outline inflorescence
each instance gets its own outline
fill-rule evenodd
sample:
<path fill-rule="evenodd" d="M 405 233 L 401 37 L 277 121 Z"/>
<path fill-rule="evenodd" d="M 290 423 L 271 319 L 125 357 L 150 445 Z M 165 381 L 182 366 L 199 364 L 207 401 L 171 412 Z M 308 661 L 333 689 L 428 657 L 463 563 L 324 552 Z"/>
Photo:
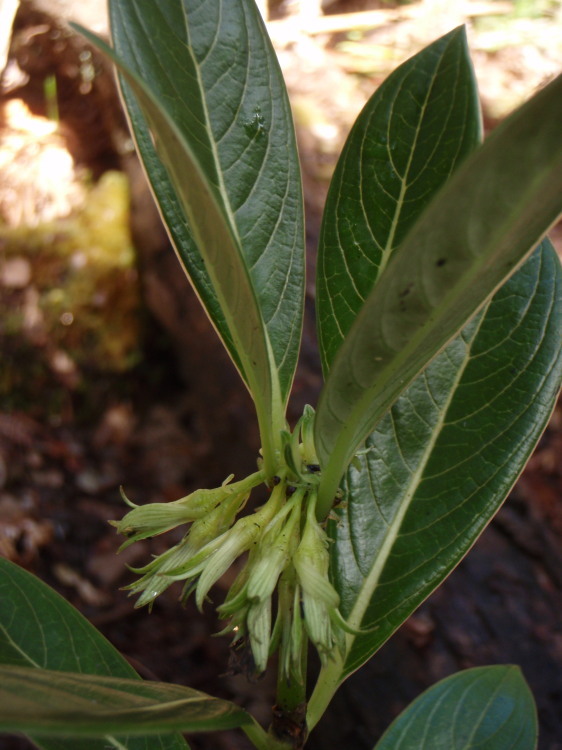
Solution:
<path fill-rule="evenodd" d="M 120 522 L 111 522 L 127 539 L 120 549 L 138 541 L 189 523 L 189 528 L 180 542 L 141 568 L 131 569 L 141 577 L 127 587 L 132 594 L 140 594 L 135 606 L 149 605 L 175 581 L 184 581 L 181 598 L 184 602 L 193 592 L 200 610 L 211 588 L 236 560 L 245 555 L 245 560 L 224 601 L 217 609 L 219 616 L 229 621 L 222 633 L 232 633 L 234 647 L 250 647 L 255 674 L 263 673 L 270 655 L 279 648 L 281 670 L 287 679 L 304 680 L 302 665 L 308 638 L 314 644 L 323 663 L 337 650 L 343 652 L 347 627 L 339 611 L 339 597 L 329 579 L 328 536 L 316 517 L 317 489 L 320 475 L 312 441 L 313 409 L 307 407 L 294 432 L 283 434 L 284 455 L 281 468 L 269 487 L 270 495 L 266 502 L 249 515 L 238 518 L 254 488 L 267 482 L 265 471 L 260 470 L 235 483 L 230 476 L 219 488 L 198 490 L 177 501 L 136 506 L 123 496 L 132 509 Z"/>

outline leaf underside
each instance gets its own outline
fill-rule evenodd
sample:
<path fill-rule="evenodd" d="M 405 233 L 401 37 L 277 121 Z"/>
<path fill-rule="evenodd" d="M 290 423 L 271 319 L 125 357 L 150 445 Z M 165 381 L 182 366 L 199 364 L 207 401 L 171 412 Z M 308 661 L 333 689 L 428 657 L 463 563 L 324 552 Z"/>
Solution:
<path fill-rule="evenodd" d="M 304 223 L 300 174 L 291 113 L 283 78 L 274 52 L 255 5 L 241 0 L 140 4 L 132 0 L 110 1 L 112 34 L 117 56 L 153 93 L 192 149 L 204 177 L 208 180 L 228 222 L 263 323 L 279 379 L 283 400 L 287 398 L 292 382 L 300 341 L 304 292 Z M 121 85 L 138 149 L 179 257 L 213 323 L 246 381 L 252 383 L 248 368 L 264 364 L 243 360 L 233 327 L 244 325 L 244 319 L 226 321 L 224 304 L 217 294 L 219 284 L 234 284 L 237 276 L 225 271 L 217 283 L 217 261 L 201 262 L 212 249 L 203 246 L 205 237 L 193 237 L 205 209 L 186 205 L 177 186 L 190 181 L 190 169 L 174 176 L 174 164 L 165 153 L 165 144 L 154 143 L 150 128 L 128 80 L 121 76 Z M 247 318 L 252 314 L 250 300 L 244 300 Z"/>
<path fill-rule="evenodd" d="M 423 210 L 459 164 L 480 143 L 481 135 L 479 101 L 464 26 L 447 34 L 398 67 L 375 92 L 355 122 L 340 156 L 330 187 L 325 207 L 319 245 L 316 300 L 320 349 L 324 373 L 328 372 L 335 355 L 364 302 L 392 255 Z"/>
<path fill-rule="evenodd" d="M 102 738 L 109 734 L 149 735 L 158 734 L 167 729 L 194 732 L 234 728 L 251 722 L 248 714 L 230 702 L 214 698 L 184 686 L 140 680 L 77 674 L 25 667 L 0 666 L 0 729 L 11 731 L 23 731 L 40 736 Z"/>
<path fill-rule="evenodd" d="M 485 143 L 463 161 L 408 233 L 364 303 L 335 358 L 319 402 L 315 425 L 316 448 L 324 471 L 320 491 L 322 502 L 329 502 L 354 453 L 395 400 L 532 251 L 562 209 L 562 141 L 559 124 L 562 119 L 562 77 L 557 78 L 495 130 Z"/>
<path fill-rule="evenodd" d="M 105 638 L 72 606 L 40 580 L 7 560 L 0 557 L 0 664 L 80 673 L 140 679 L 132 667 Z M 129 738 L 120 734 L 103 740 L 82 740 L 80 750 L 105 750 L 109 747 L 121 747 L 127 750 L 185 750 L 188 746 L 180 734 L 163 734 L 159 736 Z M 76 742 L 52 738 L 40 740 L 32 735 L 31 740 L 45 750 L 76 750 Z M 0 710 L 10 713 L 9 704 L 1 703 Z"/>
<path fill-rule="evenodd" d="M 342 679 L 356 669 L 374 653 L 421 602 L 433 591 L 464 556 L 501 504 L 526 463 L 552 412 L 562 379 L 562 271 L 551 243 L 546 239 L 520 270 L 498 291 L 490 303 L 406 390 L 365 443 L 366 453 L 359 458 L 359 468 L 350 468 L 343 484 L 348 501 L 329 530 L 333 540 L 331 577 L 341 597 L 341 610 L 353 626 L 372 631 L 349 638 L 346 662 L 340 665 Z"/>
<path fill-rule="evenodd" d="M 518 667 L 510 665 L 501 665 L 489 667 L 480 667 L 459 672 L 431 687 L 405 709 L 389 728 L 373 750 L 535 750 L 537 740 L 537 717 L 533 696 Z"/>

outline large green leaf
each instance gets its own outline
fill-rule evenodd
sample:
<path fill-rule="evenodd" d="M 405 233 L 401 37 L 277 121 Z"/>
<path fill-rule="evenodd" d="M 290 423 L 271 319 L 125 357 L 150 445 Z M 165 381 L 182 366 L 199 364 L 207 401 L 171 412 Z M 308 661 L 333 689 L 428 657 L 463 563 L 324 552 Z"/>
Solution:
<path fill-rule="evenodd" d="M 0 559 L 0 664 L 31 667 L 87 674 L 140 679 L 133 668 L 105 638 L 73 607 L 54 591 L 36 577 L 3 558 Z M 81 750 L 106 750 L 107 746 L 130 750 L 184 750 L 188 746 L 179 734 L 167 734 L 157 737 L 128 739 L 127 737 L 107 738 L 104 742 L 94 741 L 81 745 Z M 41 741 L 33 740 L 46 750 L 75 750 L 75 743 L 55 740 Z"/>
<path fill-rule="evenodd" d="M 347 636 L 347 655 L 334 658 L 322 672 L 316 693 L 310 703 L 314 716 L 344 678 L 365 662 L 459 562 L 495 513 L 524 466 L 552 411 L 562 378 L 562 269 L 552 245 L 546 239 L 519 271 L 498 291 L 490 303 L 426 369 L 397 401 L 366 442 L 366 452 L 358 458 L 358 465 L 349 469 L 343 485 L 348 498 L 337 522 L 330 525 L 332 579 L 341 598 L 341 612 L 360 634 Z"/>
<path fill-rule="evenodd" d="M 228 701 L 217 699 L 195 690 L 179 685 L 129 679 L 77 674 L 24 667 L 0 667 L 0 730 L 30 733 L 38 736 L 103 738 L 112 734 L 148 735 L 170 730 L 193 732 L 234 728 L 251 723 L 251 718 L 245 711 Z"/>
<path fill-rule="evenodd" d="M 377 744 L 374 750 L 535 750 L 537 741 L 537 715 L 533 697 L 518 667 L 510 665 L 481 667 L 463 671 L 443 680 L 426 691 L 408 707 L 393 723 Z"/>
<path fill-rule="evenodd" d="M 465 159 L 411 229 L 366 300 L 336 356 L 318 405 L 315 426 L 316 449 L 323 468 L 319 511 L 327 508 L 355 451 L 400 394 L 494 292 L 526 258 L 562 210 L 562 75 L 552 82 L 496 129 L 483 145 Z"/>
<path fill-rule="evenodd" d="M 207 221 L 206 209 L 189 185 L 195 168 L 176 153 L 168 153 L 165 142 L 154 147 L 149 129 L 159 142 L 164 133 L 154 132 L 153 114 L 149 114 L 150 127 L 137 106 L 138 86 L 122 82 L 123 93 L 140 153 L 179 256 L 220 335 L 251 386 L 252 355 L 243 363 L 234 327 L 256 324 L 249 293 L 237 298 L 245 284 L 237 276 L 247 274 L 268 334 L 284 400 L 289 393 L 300 344 L 304 286 L 304 225 L 299 166 L 290 108 L 279 64 L 253 0 L 178 0 L 166 3 L 142 3 L 131 0 L 110 1 L 112 38 L 118 58 L 146 84 L 193 152 L 198 168 L 211 187 L 244 268 L 231 264 L 227 247 L 214 243 L 198 225 Z M 230 285 L 238 305 L 231 316 L 223 301 L 222 284 Z M 147 115 L 145 100 L 141 104 Z"/>
<path fill-rule="evenodd" d="M 359 116 L 351 131 L 338 162 L 328 193 L 320 237 L 316 296 L 319 340 L 324 372 L 328 371 L 336 353 L 364 301 L 387 264 L 392 253 L 404 239 L 408 230 L 462 159 L 476 147 L 480 140 L 480 112 L 476 85 L 467 46 L 465 29 L 461 27 L 439 39 L 396 69 L 376 91 Z"/>
<path fill-rule="evenodd" d="M 297 174 L 291 171 L 296 156 L 289 112 L 277 63 L 255 4 L 241 2 L 180 2 L 161 4 L 143 4 L 130 0 L 112 4 L 113 26 L 123 60 L 98 38 L 81 28 L 82 33 L 117 65 L 140 106 L 148 130 L 186 218 L 193 243 L 184 246 L 193 267 L 204 268 L 226 324 L 236 356 L 256 406 L 266 471 L 274 474 L 280 452 L 280 433 L 285 424 L 283 404 L 290 388 L 300 339 L 303 293 L 303 239 L 300 220 L 301 200 Z M 286 133 L 278 144 L 277 133 Z M 157 182 L 164 176 L 160 169 Z"/>

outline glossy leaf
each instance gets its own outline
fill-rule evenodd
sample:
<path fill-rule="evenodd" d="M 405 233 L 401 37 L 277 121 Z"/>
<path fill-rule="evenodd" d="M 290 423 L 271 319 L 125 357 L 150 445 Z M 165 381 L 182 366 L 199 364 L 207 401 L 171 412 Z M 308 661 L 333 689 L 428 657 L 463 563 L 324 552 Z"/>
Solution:
<path fill-rule="evenodd" d="M 465 670 L 443 680 L 426 691 L 400 714 L 377 744 L 374 750 L 535 750 L 537 741 L 537 715 L 533 697 L 518 667 L 509 664 Z"/>
<path fill-rule="evenodd" d="M 468 156 L 411 229 L 364 304 L 336 356 L 318 405 L 315 428 L 316 449 L 323 468 L 319 508 L 328 506 L 353 455 L 399 395 L 496 290 L 526 258 L 562 210 L 562 75 L 546 87 L 492 133 L 482 146 Z"/>
<path fill-rule="evenodd" d="M 479 101 L 464 28 L 460 27 L 428 46 L 396 69 L 375 92 L 355 122 L 337 164 L 326 202 L 319 245 L 316 298 L 319 340 L 324 372 L 327 373 L 337 351 L 363 303 L 411 226 L 461 161 L 479 144 L 481 135 Z"/>
<path fill-rule="evenodd" d="M 25 667 L 0 667 L 0 730 L 30 733 L 39 736 L 102 738 L 109 734 L 149 735 L 169 730 L 194 732 L 235 728 L 252 722 L 247 713 L 228 701 L 217 699 L 195 690 L 179 685 L 93 675 L 84 675 Z"/>
<path fill-rule="evenodd" d="M 189 110 L 183 128 L 166 109 L 166 92 L 151 90 L 145 81 L 151 75 L 131 71 L 106 44 L 84 29 L 79 28 L 83 35 L 116 64 L 133 92 L 145 117 L 159 157 L 164 165 L 186 215 L 198 252 L 197 262 L 205 267 L 225 319 L 257 412 L 265 468 L 268 475 L 274 475 L 280 450 L 280 432 L 284 424 L 284 412 L 277 369 L 274 361 L 272 348 L 258 302 L 247 261 L 242 252 L 241 238 L 233 216 L 233 209 L 224 189 L 224 178 L 217 159 L 217 142 L 210 138 L 211 129 L 207 119 L 206 103 L 200 86 L 201 72 L 196 65 L 189 39 L 184 39 L 182 55 L 176 62 L 185 66 L 185 83 L 188 90 L 194 90 L 193 111 Z M 139 25 L 150 23 L 151 13 L 178 14 L 183 18 L 183 5 L 172 4 L 146 6 L 146 13 L 139 13 Z M 157 54 L 154 50 L 152 55 L 143 55 L 140 60 L 149 60 Z M 127 7 L 136 8 L 132 2 Z M 162 64 L 159 56 L 156 64 Z"/>
<path fill-rule="evenodd" d="M 140 679 L 133 668 L 105 638 L 73 607 L 58 594 L 34 576 L 0 556 L 0 664 L 99 675 Z M 187 744 L 179 734 L 168 734 L 157 737 L 137 737 L 130 739 L 126 737 L 108 738 L 103 742 L 95 741 L 83 745 L 83 750 L 106 750 L 107 746 L 132 750 L 185 750 Z M 75 744 L 61 740 L 38 741 L 34 736 L 34 741 L 46 750 L 75 750 Z"/>
<path fill-rule="evenodd" d="M 519 271 L 498 291 L 490 303 L 426 369 L 397 401 L 366 442 L 366 452 L 358 458 L 358 465 L 349 469 L 343 486 L 348 499 L 328 533 L 335 540 L 331 548 L 331 578 L 341 598 L 340 609 L 353 629 L 364 632 L 347 636 L 347 655 L 335 658 L 322 672 L 317 690 L 310 703 L 314 716 L 344 678 L 364 663 L 457 565 L 495 513 L 527 461 L 553 410 L 562 378 L 562 269 L 552 245 L 546 239 Z"/>
<path fill-rule="evenodd" d="M 137 83 L 122 81 L 124 97 L 141 156 L 180 258 L 212 320 L 250 385 L 254 354 L 241 363 L 240 346 L 254 347 L 234 330 L 246 320 L 248 329 L 256 325 L 255 303 L 240 276 L 248 276 L 279 375 L 283 400 L 289 393 L 298 354 L 301 330 L 304 287 L 304 226 L 300 174 L 291 113 L 283 78 L 274 52 L 255 4 L 244 0 L 184 0 L 172 3 L 140 3 L 133 0 L 110 1 L 112 35 L 117 55 L 124 64 L 143 81 L 166 112 L 193 153 L 197 166 L 185 162 L 181 154 L 169 152 L 151 113 L 149 125 L 139 110 L 133 92 L 139 97 Z M 207 234 L 210 228 L 198 226 L 209 219 L 196 191 L 188 188 L 196 169 L 210 185 L 236 251 L 232 260 L 229 250 Z M 222 286 L 233 286 L 230 303 Z M 156 152 L 149 131 L 151 127 L 157 141 Z M 145 100 L 140 103 L 147 115 Z M 168 171 L 161 167 L 160 156 Z"/>

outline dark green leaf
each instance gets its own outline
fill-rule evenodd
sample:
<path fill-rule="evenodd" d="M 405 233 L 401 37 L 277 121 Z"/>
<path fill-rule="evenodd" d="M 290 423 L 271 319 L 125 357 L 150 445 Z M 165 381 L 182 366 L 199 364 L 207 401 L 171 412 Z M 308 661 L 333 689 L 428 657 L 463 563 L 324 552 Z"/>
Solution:
<path fill-rule="evenodd" d="M 0 667 L 0 730 L 30 733 L 38 736 L 102 738 L 112 734 L 147 735 L 176 730 L 190 732 L 215 730 L 239 727 L 252 721 L 247 713 L 228 701 L 216 699 L 198 691 L 178 685 L 129 679 L 84 675 L 25 667 Z"/>
<path fill-rule="evenodd" d="M 506 665 L 465 670 L 443 680 L 426 691 L 408 707 L 392 724 L 376 746 L 374 750 L 535 750 L 537 741 L 537 720 L 534 699 L 518 667 Z"/>
<path fill-rule="evenodd" d="M 311 701 L 312 712 L 317 713 L 316 700 L 322 705 L 343 679 L 367 660 L 450 572 L 470 548 L 498 508 L 524 466 L 552 411 L 562 378 L 562 273 L 559 260 L 547 239 L 517 273 L 496 294 L 490 303 L 426 369 L 398 400 L 366 442 L 366 452 L 358 458 L 359 468 L 349 468 L 344 484 L 348 501 L 328 530 L 335 543 L 331 545 L 332 579 L 341 598 L 341 610 L 353 629 L 364 628 L 363 634 L 347 636 L 347 657 L 335 658 L 323 671 L 316 696 Z"/>
<path fill-rule="evenodd" d="M 317 271 L 317 302 L 319 339 L 324 371 L 327 373 L 335 355 L 364 301 L 387 264 L 392 253 L 404 239 L 408 230 L 462 159 L 476 147 L 480 140 L 480 115 L 478 97 L 464 29 L 460 27 L 436 41 L 396 69 L 377 90 L 359 116 L 351 131 L 338 162 L 328 193 L 320 238 Z"/>
<path fill-rule="evenodd" d="M 183 131 L 164 106 L 165 94 L 151 91 L 141 73 L 133 73 L 104 42 L 84 29 L 79 29 L 83 35 L 116 64 L 132 90 L 146 118 L 157 152 L 165 167 L 187 217 L 199 254 L 198 261 L 205 266 L 223 314 L 256 407 L 266 471 L 273 476 L 280 448 L 278 435 L 284 424 L 284 413 L 277 370 L 262 314 L 258 304 L 247 261 L 243 256 L 238 229 L 234 222 L 232 210 L 216 160 L 217 144 L 208 137 L 210 128 L 206 122 L 205 102 L 199 101 L 193 108 Z M 201 93 L 197 88 L 200 78 L 198 69 L 194 69 L 191 48 L 184 42 L 184 63 L 187 67 L 186 83 L 195 86 L 194 94 Z M 139 14 L 139 23 L 149 23 L 150 11 L 179 9 L 177 4 L 143 6 L 148 12 Z"/>
<path fill-rule="evenodd" d="M 241 0 L 218 0 L 202 3 L 192 0 L 170 3 L 140 3 L 133 0 L 110 1 L 112 33 L 116 52 L 123 63 L 143 80 L 188 143 L 206 180 L 212 185 L 248 275 L 264 322 L 278 372 L 283 400 L 289 393 L 299 348 L 302 317 L 304 281 L 304 230 L 300 175 L 291 114 L 283 78 L 275 55 L 255 4 Z M 225 322 L 217 269 L 210 264 L 223 265 L 226 284 L 236 282 L 228 266 L 226 248 L 216 247 L 216 255 L 202 265 L 201 256 L 214 251 L 205 247 L 198 225 L 204 218 L 204 209 L 194 196 L 186 195 L 184 183 L 192 180 L 192 165 L 173 167 L 162 143 L 155 151 L 147 124 L 139 110 L 129 84 L 122 85 L 134 133 L 150 179 L 181 260 L 218 331 L 238 364 L 241 352 L 232 344 L 233 327 L 242 325 L 243 320 Z M 250 300 L 241 299 L 236 315 L 251 319 L 252 309 L 243 310 Z M 242 367 L 250 384 L 251 357 Z M 170 175 L 163 169 L 158 156 L 166 163 Z"/>
<path fill-rule="evenodd" d="M 324 470 L 320 490 L 320 510 L 329 504 L 355 451 L 400 394 L 525 259 L 562 210 L 562 75 L 542 90 L 491 134 L 482 146 L 465 159 L 407 235 L 364 304 L 336 356 L 318 406 L 315 427 L 316 450 Z"/>
<path fill-rule="evenodd" d="M 58 594 L 37 578 L 5 559 L 0 559 L 0 665 L 29 666 L 45 669 L 139 679 L 135 671 L 111 644 L 73 607 Z M 176 734 L 169 734 L 158 737 L 129 739 L 119 736 L 115 746 L 135 750 L 184 750 L 188 746 L 181 736 Z M 50 740 L 38 743 L 46 750 L 75 750 L 75 744 L 62 741 Z M 113 739 L 109 738 L 106 742 L 93 741 L 89 745 L 84 744 L 84 750 L 104 750 Z"/>

